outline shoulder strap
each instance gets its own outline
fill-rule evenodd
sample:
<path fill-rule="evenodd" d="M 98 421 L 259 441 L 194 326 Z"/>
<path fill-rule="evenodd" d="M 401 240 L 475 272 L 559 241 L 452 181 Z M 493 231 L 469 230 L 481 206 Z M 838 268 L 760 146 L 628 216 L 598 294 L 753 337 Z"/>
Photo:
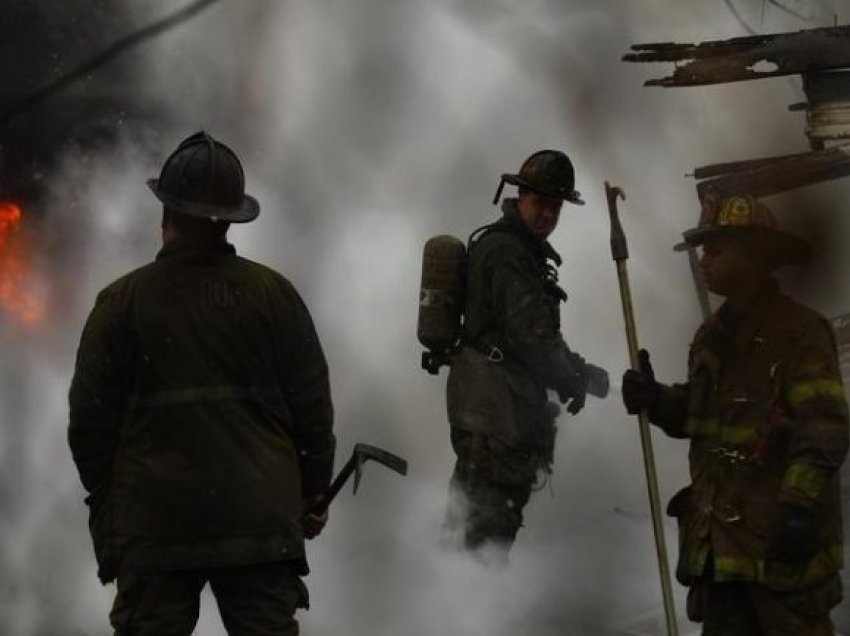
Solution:
<path fill-rule="evenodd" d="M 467 242 L 467 253 L 469 254 L 472 250 L 486 236 L 493 232 L 500 232 L 511 233 L 511 229 L 506 226 L 507 225 L 500 220 L 487 224 L 478 228 L 471 233 Z"/>

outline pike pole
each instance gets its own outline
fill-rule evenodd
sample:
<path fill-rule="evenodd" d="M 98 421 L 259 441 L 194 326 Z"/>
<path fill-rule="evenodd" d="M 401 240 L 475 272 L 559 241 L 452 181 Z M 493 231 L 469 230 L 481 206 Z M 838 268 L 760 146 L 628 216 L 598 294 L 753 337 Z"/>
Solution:
<path fill-rule="evenodd" d="M 670 572 L 667 557 L 662 514 L 648 416 L 646 410 L 642 410 L 638 417 L 640 434 L 654 533 L 656 551 L 659 568 L 668 636 L 678 636 L 678 630 L 672 592 Z M 628 248 L 625 235 L 618 216 L 617 205 L 617 198 L 626 199 L 622 188 L 610 185 L 606 180 L 605 185 L 607 201 L 611 224 L 611 236 L 610 241 L 613 260 L 615 261 L 619 283 L 631 366 L 634 370 L 639 370 L 637 335 L 627 268 Z"/>

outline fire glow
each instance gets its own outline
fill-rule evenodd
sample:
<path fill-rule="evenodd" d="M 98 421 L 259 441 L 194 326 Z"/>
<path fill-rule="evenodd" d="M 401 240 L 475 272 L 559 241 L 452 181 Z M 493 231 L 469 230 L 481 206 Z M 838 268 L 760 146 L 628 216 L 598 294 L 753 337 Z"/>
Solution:
<path fill-rule="evenodd" d="M 45 306 L 30 290 L 31 276 L 30 266 L 26 258 L 27 250 L 24 240 L 18 240 L 22 217 L 22 211 L 18 205 L 8 202 L 0 202 L 0 313 L 10 316 L 25 326 L 34 327 L 42 323 L 45 316 Z"/>

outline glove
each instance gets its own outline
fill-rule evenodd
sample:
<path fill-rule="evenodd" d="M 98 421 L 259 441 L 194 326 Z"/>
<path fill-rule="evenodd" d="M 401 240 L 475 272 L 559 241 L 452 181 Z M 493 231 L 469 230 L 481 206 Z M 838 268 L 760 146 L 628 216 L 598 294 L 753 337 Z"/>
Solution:
<path fill-rule="evenodd" d="M 578 380 L 577 382 L 573 381 L 568 386 L 558 390 L 559 399 L 562 404 L 569 403 L 566 409 L 568 413 L 574 415 L 581 411 L 586 402 L 587 384 L 588 379 L 587 366 L 583 358 L 579 355 L 574 353 L 570 353 L 570 361 Z"/>
<path fill-rule="evenodd" d="M 650 408 L 658 401 L 660 394 L 660 386 L 655 379 L 654 372 L 650 363 L 649 354 L 645 349 L 641 349 L 638 354 L 638 370 L 630 369 L 625 372 L 622 379 L 622 397 L 627 412 L 632 415 L 637 415 L 644 409 Z"/>
<path fill-rule="evenodd" d="M 768 555 L 778 560 L 788 562 L 797 562 L 807 560 L 813 556 L 817 550 L 818 544 L 818 532 L 816 516 L 813 510 L 800 505 L 785 503 L 780 505 L 779 511 L 771 532 L 768 545 Z"/>
<path fill-rule="evenodd" d="M 305 538 L 312 539 L 319 535 L 328 521 L 328 510 L 326 509 L 320 516 L 306 511 L 301 520 L 301 525 Z M 317 494 L 316 496 L 305 498 L 303 506 L 304 510 L 308 511 L 320 501 L 322 496 Z"/>
<path fill-rule="evenodd" d="M 583 409 L 586 401 L 586 389 L 582 386 L 572 397 L 569 402 L 569 404 L 566 409 L 568 413 L 575 415 Z M 566 400 L 561 399 L 562 403 L 566 403 Z"/>

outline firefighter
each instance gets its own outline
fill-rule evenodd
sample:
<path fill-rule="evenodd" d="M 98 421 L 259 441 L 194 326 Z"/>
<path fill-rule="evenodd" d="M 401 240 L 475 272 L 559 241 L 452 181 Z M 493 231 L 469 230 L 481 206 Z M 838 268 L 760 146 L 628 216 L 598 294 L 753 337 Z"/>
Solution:
<path fill-rule="evenodd" d="M 238 256 L 226 236 L 229 224 L 253 221 L 259 213 L 258 202 L 244 192 L 244 174 L 238 158 L 228 147 L 202 131 L 185 139 L 166 161 L 159 177 L 147 183 L 163 205 L 162 247 L 153 262 L 118 279 L 100 292 L 82 333 L 70 393 L 69 443 L 87 498 L 99 577 L 105 583 L 117 578 L 117 593 L 110 617 L 116 636 L 190 636 L 198 619 L 200 591 L 209 582 L 228 633 L 248 636 L 298 634 L 295 608 L 308 606 L 307 591 L 300 577 L 308 573 L 303 540 L 319 534 L 327 518 L 303 513 L 330 483 L 335 445 L 332 407 L 326 361 L 307 308 L 290 282 L 272 269 Z"/>
<path fill-rule="evenodd" d="M 688 617 L 702 623 L 705 636 L 820 636 L 834 633 L 828 612 L 841 598 L 842 537 L 838 471 L 848 450 L 848 415 L 831 324 L 822 316 L 781 293 L 771 273 L 778 267 L 807 261 L 810 249 L 802 239 L 779 229 L 770 209 L 750 196 L 726 196 L 705 205 L 699 225 L 685 233 L 687 243 L 703 246 L 700 267 L 709 290 L 726 298 L 724 303 L 698 330 L 690 348 L 687 382 L 668 386 L 656 382 L 647 353 L 642 350 L 640 370 L 624 373 L 622 391 L 627 412 L 634 414 L 646 408 L 651 421 L 672 437 L 690 439 L 690 485 L 672 498 L 667 512 L 678 519 L 680 543 L 677 579 L 688 587 Z"/>
<path fill-rule="evenodd" d="M 548 472 L 552 463 L 557 405 L 548 401 L 547 389 L 555 390 L 573 415 L 584 406 L 587 382 L 585 361 L 569 349 L 560 331 L 559 306 L 567 297 L 557 283 L 557 269 L 562 260 L 546 239 L 556 227 L 563 201 L 581 205 L 579 193 L 574 190 L 574 172 L 570 160 L 563 152 L 544 150 L 532 154 L 523 164 L 518 174 L 503 174 L 496 197 L 497 202 L 505 182 L 518 186 L 518 197 L 503 200 L 502 216 L 497 222 L 480 228 L 470 237 L 462 348 L 452 361 L 447 386 L 447 407 L 452 446 L 457 458 L 451 481 L 447 529 L 462 531 L 465 548 L 475 550 L 490 542 L 509 549 L 522 523 L 522 514 L 538 474 Z"/>

